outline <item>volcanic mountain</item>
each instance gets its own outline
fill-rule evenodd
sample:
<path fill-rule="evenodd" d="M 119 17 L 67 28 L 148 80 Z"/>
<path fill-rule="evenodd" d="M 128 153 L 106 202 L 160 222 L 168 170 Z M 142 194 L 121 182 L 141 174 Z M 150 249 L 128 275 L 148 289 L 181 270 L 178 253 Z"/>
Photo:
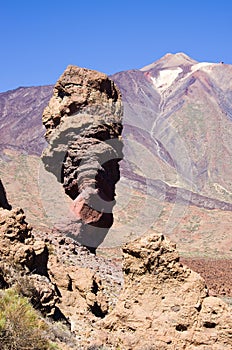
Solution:
<path fill-rule="evenodd" d="M 182 53 L 168 54 L 152 64 L 141 69 L 117 73 L 112 77 L 121 90 L 124 103 L 124 123 L 123 136 L 125 157 L 121 164 L 121 195 L 128 204 L 126 215 L 122 206 L 117 213 L 121 231 L 125 230 L 133 237 L 149 230 L 157 229 L 170 235 L 180 244 L 180 250 L 189 255 L 212 255 L 214 250 L 218 253 L 231 255 L 230 233 L 231 227 L 230 212 L 232 208 L 231 163 L 231 154 L 232 150 L 231 133 L 232 104 L 231 100 L 232 88 L 231 84 L 232 66 L 221 63 L 198 63 Z M 117 228 L 111 238 L 119 236 Z"/>
<path fill-rule="evenodd" d="M 115 74 L 113 78 L 121 90 L 124 97 L 125 114 L 124 119 L 125 128 L 124 133 L 126 140 L 132 138 L 148 150 L 147 155 L 149 159 L 149 169 L 146 175 L 152 178 L 161 180 L 167 185 L 188 189 L 196 193 L 231 203 L 232 185 L 230 179 L 232 174 L 231 159 L 232 142 L 231 135 L 232 107 L 232 85 L 231 81 L 232 71 L 232 65 L 205 63 L 198 63 L 182 53 L 174 55 L 168 54 L 158 61 L 139 70 L 133 70 Z M 158 165 L 159 169 L 152 174 L 150 165 L 151 159 Z M 125 148 L 125 153 L 131 153 L 131 149 Z"/>

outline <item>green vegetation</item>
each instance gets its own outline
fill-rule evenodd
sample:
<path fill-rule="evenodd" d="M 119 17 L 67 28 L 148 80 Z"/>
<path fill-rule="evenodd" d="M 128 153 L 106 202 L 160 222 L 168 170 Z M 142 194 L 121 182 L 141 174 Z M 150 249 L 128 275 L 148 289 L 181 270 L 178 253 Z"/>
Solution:
<path fill-rule="evenodd" d="M 54 350 L 59 348 L 54 343 L 49 342 L 46 323 L 42 320 L 37 312 L 33 308 L 27 299 L 27 298 L 19 296 L 14 289 L 9 289 L 0 292 L 0 350 Z"/>
<path fill-rule="evenodd" d="M 190 219 L 187 225 L 185 225 L 185 229 L 190 233 L 193 233 L 199 230 L 200 226 L 201 219 L 197 215 L 193 215 Z"/>

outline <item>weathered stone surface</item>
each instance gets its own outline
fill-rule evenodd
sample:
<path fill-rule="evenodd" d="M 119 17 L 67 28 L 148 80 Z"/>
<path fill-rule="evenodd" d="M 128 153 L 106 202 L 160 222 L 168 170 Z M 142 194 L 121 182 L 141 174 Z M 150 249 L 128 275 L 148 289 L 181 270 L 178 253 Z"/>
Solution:
<path fill-rule="evenodd" d="M 29 224 L 25 221 L 25 217 L 23 209 L 19 208 L 17 208 L 10 211 L 5 211 L 7 210 L 0 209 L 0 232 L 9 239 L 18 241 L 23 242 L 27 239 L 31 237 L 31 231 L 32 229 Z"/>
<path fill-rule="evenodd" d="M 232 322 L 231 311 L 228 305 L 218 298 L 209 296 L 205 281 L 196 273 L 181 264 L 174 244 L 160 235 L 149 235 L 129 243 L 123 248 L 124 262 L 123 268 L 124 274 L 124 288 L 117 305 L 110 315 L 106 317 L 101 325 L 106 329 L 104 341 L 124 349 L 142 349 L 148 348 L 165 349 L 231 349 L 232 343 Z M 105 334 L 101 332 L 101 337 Z"/>
<path fill-rule="evenodd" d="M 76 113 L 86 113 L 93 115 L 104 116 L 109 122 L 110 118 L 115 123 L 121 123 L 120 117 L 122 112 L 121 99 L 121 95 L 114 83 L 104 74 L 96 71 L 69 65 L 54 87 L 54 92 L 49 104 L 45 109 L 43 115 L 43 122 L 47 130 L 46 135 L 48 139 L 51 137 L 52 131 L 55 128 L 67 117 L 75 114 Z M 118 115 L 118 119 L 114 118 Z"/>
<path fill-rule="evenodd" d="M 47 315 L 53 315 L 55 311 L 55 306 L 58 299 L 54 286 L 49 279 L 47 266 L 48 260 L 48 250 L 44 241 L 35 239 L 32 234 L 32 229 L 25 219 L 24 211 L 19 208 L 10 210 L 0 209 L 0 288 L 7 288 L 10 286 L 16 286 L 22 294 L 28 296 L 34 305 Z"/>
<path fill-rule="evenodd" d="M 39 232 L 32 233 L 32 228 L 28 224 L 23 210 L 19 208 L 8 210 L 0 208 L 0 289 L 12 287 L 21 295 L 26 296 L 31 302 L 34 308 L 39 309 L 45 317 L 49 316 L 56 320 L 63 319 L 78 339 L 73 348 L 76 349 L 83 348 L 83 343 L 88 344 L 92 326 L 100 318 L 104 318 L 108 313 L 113 301 L 116 297 L 112 286 L 119 283 L 111 282 L 112 271 L 106 271 L 107 266 L 102 265 L 103 260 L 90 253 L 87 249 L 71 239 L 56 233 L 52 235 Z M 61 348 L 65 350 L 63 335 Z M 100 276 L 96 271 L 102 270 L 100 274 L 105 276 Z M 69 339 L 72 334 L 67 330 Z M 106 293 L 109 288 L 113 289 Z"/>
<path fill-rule="evenodd" d="M 46 169 L 56 175 L 57 179 L 62 183 L 66 193 L 72 198 L 73 202 L 72 210 L 75 214 L 78 221 L 83 225 L 74 233 L 82 244 L 95 249 L 103 240 L 113 222 L 112 209 L 115 203 L 115 185 L 119 178 L 119 162 L 122 157 L 122 144 L 120 138 L 122 127 L 122 105 L 120 92 L 115 85 L 105 74 L 69 65 L 66 70 L 55 85 L 53 96 L 43 114 L 43 122 L 47 130 L 46 137 L 49 143 L 48 148 L 44 151 L 43 159 Z"/>
<path fill-rule="evenodd" d="M 60 295 L 60 302 L 59 307 L 60 309 L 70 321 L 73 332 L 79 330 L 75 327 L 79 327 L 78 323 L 81 319 L 84 324 L 88 320 L 94 319 L 97 317 L 103 318 L 108 312 L 108 300 L 107 295 L 104 294 L 104 289 L 100 277 L 90 270 L 90 269 L 78 266 L 65 266 L 62 262 L 51 256 L 49 263 L 50 276 L 52 281 L 58 288 Z"/>
<path fill-rule="evenodd" d="M 19 278 L 19 282 L 20 284 L 18 288 L 21 294 L 27 297 L 31 302 L 33 306 L 41 311 L 43 315 L 48 316 L 54 317 L 58 309 L 56 304 L 59 304 L 59 298 L 57 294 L 56 286 L 52 283 L 48 277 L 36 274 L 32 274 L 30 275 L 25 275 Z"/>
<path fill-rule="evenodd" d="M 47 269 L 48 253 L 46 245 L 43 241 L 36 241 L 33 237 L 31 232 L 32 230 L 31 226 L 25 221 L 25 216 L 23 210 L 19 208 L 17 208 L 10 211 L 2 209 L 0 209 L 0 239 L 1 243 L 0 250 L 1 255 L 3 255 L 5 259 L 8 258 L 13 263 L 19 265 L 24 268 L 42 275 L 47 275 Z"/>

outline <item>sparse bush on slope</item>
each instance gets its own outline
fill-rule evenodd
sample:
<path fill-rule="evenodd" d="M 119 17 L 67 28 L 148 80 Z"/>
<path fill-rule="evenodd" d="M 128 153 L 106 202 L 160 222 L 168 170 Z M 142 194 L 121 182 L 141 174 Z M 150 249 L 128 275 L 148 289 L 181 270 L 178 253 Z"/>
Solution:
<path fill-rule="evenodd" d="M 47 350 L 58 349 L 55 344 L 50 342 L 47 335 L 47 327 L 44 321 L 40 318 L 38 313 L 33 308 L 26 298 L 20 296 L 12 289 L 8 289 L 0 292 L 0 350 Z"/>

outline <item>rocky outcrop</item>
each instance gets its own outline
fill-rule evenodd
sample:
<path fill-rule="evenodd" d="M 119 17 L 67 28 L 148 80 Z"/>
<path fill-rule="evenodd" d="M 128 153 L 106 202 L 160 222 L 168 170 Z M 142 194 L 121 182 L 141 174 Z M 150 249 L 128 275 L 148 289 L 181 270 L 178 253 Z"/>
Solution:
<path fill-rule="evenodd" d="M 56 320 L 63 320 L 75 334 L 80 335 L 81 341 L 85 338 L 82 333 L 84 328 L 86 332 L 91 330 L 90 324 L 96 322 L 99 318 L 103 318 L 108 314 L 110 305 L 112 305 L 112 299 L 115 299 L 115 290 L 107 294 L 105 290 L 111 288 L 117 284 L 110 279 L 112 272 L 105 271 L 106 266 L 99 266 L 102 260 L 96 257 L 85 248 L 70 238 L 64 237 L 58 233 L 51 235 L 39 232 L 32 233 L 32 227 L 28 224 L 23 210 L 19 208 L 15 208 L 11 210 L 0 208 L 0 289 L 6 289 L 12 287 L 20 294 L 27 297 L 35 308 L 40 310 L 45 317 L 49 316 Z M 103 269 L 105 273 L 100 275 L 104 276 L 104 282 L 95 269 L 99 270 Z M 79 344 L 74 348 L 79 348 Z"/>
<path fill-rule="evenodd" d="M 109 123 L 118 124 L 119 129 L 121 126 L 121 118 L 122 109 L 120 92 L 114 83 L 104 74 L 96 71 L 69 65 L 57 82 L 54 88 L 53 96 L 50 101 L 48 107 L 45 108 L 43 115 L 43 122 L 47 130 L 46 138 L 50 139 L 49 135 L 51 135 L 56 127 L 66 118 L 76 114 L 85 113 L 102 117 L 105 121 L 106 125 Z M 104 124 L 101 124 L 102 127 L 97 130 L 92 127 L 92 132 L 89 134 L 96 134 L 101 132 L 104 139 L 107 138 L 103 136 Z M 117 136 L 117 131 L 112 130 Z M 110 129 L 108 129 L 108 133 L 110 133 Z M 107 129 L 105 131 L 107 134 Z"/>
<path fill-rule="evenodd" d="M 10 211 L 0 209 L 0 288 L 6 288 L 13 286 L 18 289 L 20 293 L 29 298 L 34 306 L 40 310 L 43 314 L 59 318 L 69 319 L 75 331 L 73 324 L 77 324 L 80 318 L 85 314 L 87 319 L 99 317 L 102 318 L 108 313 L 108 299 L 105 294 L 101 279 L 96 273 L 87 268 L 67 264 L 67 256 L 64 262 L 54 254 L 48 252 L 48 248 L 43 239 L 37 239 L 33 236 L 31 226 L 26 222 L 24 213 L 22 209 L 17 208 Z M 75 256 L 78 254 L 76 250 L 73 255 Z M 71 242 L 69 247 L 71 255 Z M 50 246 L 50 249 L 55 248 Z"/>
<path fill-rule="evenodd" d="M 50 275 L 51 280 L 58 289 L 60 298 L 59 301 L 59 308 L 68 320 L 71 326 L 71 330 L 77 335 L 81 334 L 82 330 L 89 331 L 91 322 L 95 323 L 99 318 L 102 319 L 108 314 L 109 308 L 109 302 L 108 297 L 105 292 L 105 287 L 100 277 L 94 272 L 89 269 L 84 267 L 71 265 L 67 266 L 67 264 L 60 262 L 55 256 L 51 256 L 49 263 Z M 83 340 L 83 335 L 80 336 Z"/>
<path fill-rule="evenodd" d="M 99 333 L 103 340 L 115 347 L 119 346 L 124 349 L 182 349 L 231 349 L 232 343 L 231 333 L 232 325 L 231 311 L 228 305 L 218 298 L 209 296 L 205 281 L 199 275 L 180 263 L 178 254 L 175 245 L 168 240 L 162 235 L 149 235 L 127 244 L 123 249 L 124 262 L 123 266 L 124 276 L 124 289 L 113 312 L 103 320 L 101 324 L 107 331 Z"/>
<path fill-rule="evenodd" d="M 17 208 L 10 210 L 0 209 L 0 286 L 3 288 L 14 286 L 24 295 L 28 296 L 34 305 L 47 315 L 54 315 L 58 298 L 55 290 L 55 286 L 50 282 L 47 269 L 48 257 L 48 250 L 44 241 L 35 239 L 32 234 L 32 227 L 26 222 L 24 213 L 22 209 Z"/>
<path fill-rule="evenodd" d="M 48 253 L 46 245 L 43 241 L 36 241 L 33 237 L 31 232 L 32 230 L 31 226 L 25 221 L 25 216 L 23 210 L 19 208 L 17 208 L 10 211 L 6 210 L 0 209 L 0 241 L 1 239 L 0 249 L 1 257 L 3 256 L 5 262 L 9 260 L 12 263 L 21 267 L 31 272 L 35 272 L 41 275 L 47 275 L 47 269 Z"/>
<path fill-rule="evenodd" d="M 122 145 L 120 138 L 122 127 L 122 106 L 120 93 L 116 86 L 105 74 L 73 66 L 69 66 L 55 85 L 53 96 L 43 114 L 43 122 L 47 130 L 46 137 L 50 146 L 44 151 L 43 159 L 46 169 L 56 175 L 57 179 L 62 183 L 66 193 L 73 201 L 72 209 L 76 216 L 77 220 L 82 226 L 75 233 L 79 242 L 94 249 L 102 242 L 113 222 L 112 209 L 115 203 L 115 185 L 119 178 L 119 162 L 122 157 Z"/>

